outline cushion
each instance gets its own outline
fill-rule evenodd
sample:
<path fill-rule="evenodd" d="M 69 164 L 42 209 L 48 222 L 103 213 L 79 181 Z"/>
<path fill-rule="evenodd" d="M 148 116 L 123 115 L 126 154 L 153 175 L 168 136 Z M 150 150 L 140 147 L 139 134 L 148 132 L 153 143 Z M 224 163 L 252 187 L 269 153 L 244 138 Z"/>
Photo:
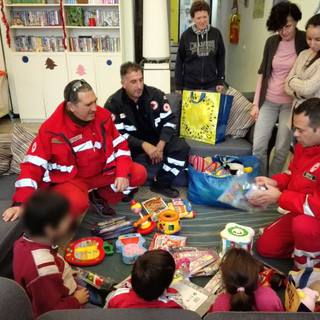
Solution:
<path fill-rule="evenodd" d="M 229 87 L 226 94 L 234 96 L 232 107 L 230 112 L 227 126 L 226 131 L 226 136 L 236 139 L 245 137 L 253 123 L 254 123 L 250 115 L 252 107 L 252 103 L 247 100 L 242 94 L 235 89 L 231 87 Z"/>
<path fill-rule="evenodd" d="M 252 154 L 252 144 L 244 138 L 240 139 L 234 140 L 236 139 L 226 137 L 225 141 L 217 144 L 213 145 L 207 143 L 186 139 L 186 141 L 191 148 L 189 155 L 197 155 L 203 157 L 213 157 L 217 155 L 222 155 L 240 157 L 250 155 Z"/>
<path fill-rule="evenodd" d="M 20 174 L 20 163 L 23 162 L 25 156 L 32 142 L 36 136 L 36 135 L 32 133 L 28 130 L 22 126 L 18 124 L 15 124 L 14 127 L 12 138 L 11 150 L 12 154 L 12 158 L 10 171 L 13 173 Z"/>
<path fill-rule="evenodd" d="M 10 169 L 10 164 L 12 157 L 11 151 L 11 147 L 12 135 L 10 134 L 1 134 L 0 137 L 0 177 Z"/>

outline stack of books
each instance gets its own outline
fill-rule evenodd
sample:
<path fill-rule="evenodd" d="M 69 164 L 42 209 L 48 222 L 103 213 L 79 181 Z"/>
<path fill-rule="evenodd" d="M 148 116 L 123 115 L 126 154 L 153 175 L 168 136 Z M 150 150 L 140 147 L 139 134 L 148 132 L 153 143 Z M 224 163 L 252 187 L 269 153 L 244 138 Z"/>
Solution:
<path fill-rule="evenodd" d="M 89 19 L 93 17 L 95 18 L 96 24 L 98 26 L 103 26 L 118 27 L 119 25 L 119 12 L 118 10 L 114 11 L 98 10 L 83 10 L 84 24 L 85 26 L 89 26 Z"/>
<path fill-rule="evenodd" d="M 65 4 L 81 4 L 85 3 L 90 4 L 119 4 L 119 0 L 83 0 L 79 1 L 75 0 L 65 0 Z M 28 0 L 23 0 L 26 1 Z M 34 0 L 29 0 L 32 1 Z M 38 0 L 40 1 L 42 0 Z"/>
<path fill-rule="evenodd" d="M 112 38 L 108 36 L 104 35 L 98 35 L 96 36 L 85 36 L 73 37 L 69 38 L 70 51 L 75 52 L 120 52 L 120 38 Z"/>
<path fill-rule="evenodd" d="M 61 37 L 47 36 L 15 36 L 14 38 L 14 42 L 16 51 L 21 52 L 62 52 L 64 51 L 63 42 L 63 38 Z"/>
<path fill-rule="evenodd" d="M 53 11 L 11 11 L 11 25 L 36 26 L 61 26 L 60 12 L 59 10 L 55 10 Z"/>

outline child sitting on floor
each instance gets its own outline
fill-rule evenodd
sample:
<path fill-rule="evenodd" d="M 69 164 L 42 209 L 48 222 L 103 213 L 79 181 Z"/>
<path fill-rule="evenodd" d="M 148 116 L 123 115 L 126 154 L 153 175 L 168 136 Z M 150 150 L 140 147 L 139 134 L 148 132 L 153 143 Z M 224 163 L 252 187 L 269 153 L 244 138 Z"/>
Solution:
<path fill-rule="evenodd" d="M 68 264 L 58 253 L 57 239 L 67 234 L 70 228 L 71 220 L 69 213 L 69 205 L 67 200 L 63 196 L 45 191 L 37 191 L 31 196 L 24 209 L 24 213 L 22 217 L 22 221 L 25 233 L 14 245 L 14 250 L 13 269 L 15 281 L 23 287 L 27 293 L 31 302 L 35 318 L 48 311 L 60 309 L 78 309 L 88 301 L 89 294 L 86 288 L 79 287 L 74 279 L 71 267 Z"/>
<path fill-rule="evenodd" d="M 274 291 L 268 287 L 258 287 L 259 275 L 259 269 L 257 261 L 254 258 L 248 251 L 240 248 L 233 248 L 224 255 L 221 264 L 221 269 L 222 279 L 227 293 L 220 295 L 212 306 L 209 312 L 236 311 L 255 311 L 272 312 L 283 311 L 282 303 Z"/>
<path fill-rule="evenodd" d="M 131 282 L 126 282 L 128 287 L 119 289 L 111 293 L 107 298 L 105 308 L 182 308 L 184 307 L 180 296 L 175 289 L 169 287 L 173 279 L 175 271 L 175 262 L 172 256 L 167 251 L 161 250 L 151 250 L 153 251 L 148 251 L 138 258 L 133 267 L 131 278 Z"/>

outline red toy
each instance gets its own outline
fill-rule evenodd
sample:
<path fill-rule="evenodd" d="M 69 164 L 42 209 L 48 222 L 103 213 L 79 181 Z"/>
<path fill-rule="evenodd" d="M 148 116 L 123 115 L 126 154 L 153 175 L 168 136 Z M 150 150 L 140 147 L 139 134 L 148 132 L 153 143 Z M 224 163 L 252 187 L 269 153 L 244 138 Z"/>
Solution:
<path fill-rule="evenodd" d="M 72 242 L 67 246 L 66 251 L 65 260 L 69 263 L 75 265 L 85 266 L 98 264 L 104 259 L 105 255 L 111 255 L 114 253 L 113 248 L 114 247 L 107 242 L 104 242 L 101 238 L 97 237 L 85 237 Z"/>
<path fill-rule="evenodd" d="M 155 221 L 149 221 L 148 219 L 152 217 L 153 215 L 153 213 L 151 213 L 145 216 L 142 215 L 141 210 L 142 212 L 142 207 L 140 203 L 139 203 L 134 200 L 132 200 L 131 205 L 131 211 L 140 215 L 140 219 L 135 223 L 132 225 L 136 228 L 138 228 L 137 231 L 138 233 L 143 234 L 147 234 L 154 230 L 156 223 Z"/>

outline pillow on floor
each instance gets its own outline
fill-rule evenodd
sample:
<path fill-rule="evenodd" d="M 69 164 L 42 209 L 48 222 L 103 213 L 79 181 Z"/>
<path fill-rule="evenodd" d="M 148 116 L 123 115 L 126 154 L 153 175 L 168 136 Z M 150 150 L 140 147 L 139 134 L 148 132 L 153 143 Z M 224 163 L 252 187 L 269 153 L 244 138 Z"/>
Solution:
<path fill-rule="evenodd" d="M 23 161 L 26 154 L 32 142 L 36 136 L 36 135 L 28 130 L 22 126 L 15 123 L 12 138 L 11 150 L 12 154 L 12 158 L 10 171 L 13 173 L 20 174 L 20 163 Z"/>
<path fill-rule="evenodd" d="M 245 137 L 251 127 L 254 123 L 250 115 L 251 110 L 253 104 L 246 99 L 240 92 L 230 86 L 226 93 L 226 94 L 234 96 L 232 107 L 230 112 L 227 126 L 226 131 L 226 136 L 236 139 Z"/>
<path fill-rule="evenodd" d="M 11 147 L 12 135 L 10 134 L 0 134 L 0 177 L 10 169 L 10 163 L 12 158 Z"/>

